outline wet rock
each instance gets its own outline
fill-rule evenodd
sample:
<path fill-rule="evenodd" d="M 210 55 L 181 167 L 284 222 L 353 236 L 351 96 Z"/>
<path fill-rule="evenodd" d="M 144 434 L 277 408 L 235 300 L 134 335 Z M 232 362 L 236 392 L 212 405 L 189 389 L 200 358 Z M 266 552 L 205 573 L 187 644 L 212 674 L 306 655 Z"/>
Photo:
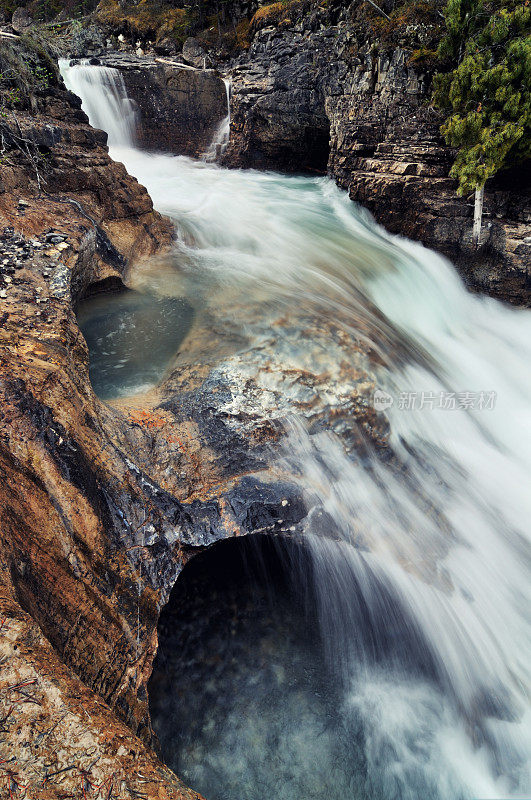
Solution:
<path fill-rule="evenodd" d="M 135 103 L 140 115 L 137 133 L 138 143 L 143 149 L 195 156 L 201 155 L 210 143 L 215 131 L 227 112 L 226 92 L 224 83 L 220 76 L 211 70 L 201 71 L 182 65 L 167 63 L 158 63 L 154 60 L 114 54 L 101 59 L 102 63 L 121 70 L 128 95 Z"/>
<path fill-rule="evenodd" d="M 0 462 L 7 481 L 0 490 L 3 525 L 0 535 L 0 584 L 29 611 L 68 666 L 110 701 L 137 729 L 146 726 L 145 712 L 136 703 L 136 688 L 128 701 L 120 690 L 113 699 L 115 680 L 105 673 L 112 653 L 105 654 L 98 642 L 103 629 L 92 615 L 96 608 L 88 598 L 89 576 L 101 556 L 103 583 L 92 589 L 103 602 L 101 624 L 108 629 L 101 641 L 117 642 L 108 625 L 132 587 L 132 572 L 116 595 L 115 570 L 103 555 L 98 516 L 103 513 L 118 549 L 125 517 L 117 515 L 117 529 L 109 518 L 103 485 L 114 485 L 112 507 L 116 508 L 123 490 L 122 479 L 129 471 L 123 459 L 113 478 L 101 474 L 92 457 L 115 435 L 103 432 L 102 420 L 113 418 L 95 399 L 88 379 L 86 347 L 78 331 L 72 304 L 94 283 L 120 280 L 130 258 L 151 254 L 170 243 L 172 226 L 155 213 L 146 191 L 109 157 L 101 135 L 91 129 L 72 94 L 51 85 L 39 98 L 36 113 L 16 112 L 23 137 L 35 142 L 41 129 L 58 129 L 45 165 L 46 193 L 41 193 L 31 162 L 4 136 L 7 157 L 1 168 L 7 190 L 0 198 L 0 262 L 3 276 L 18 276 L 0 286 L 7 310 L 0 325 L 1 392 L 3 407 L 0 437 Z M 129 645 L 120 645 L 122 668 L 127 669 Z M 20 208 L 24 208 L 23 234 L 15 229 L 21 219 Z M 36 552 L 44 544 L 48 552 L 41 561 Z M 71 501 L 86 509 L 79 517 Z M 140 670 L 148 645 L 135 668 Z M 10 566 L 24 562 L 22 572 Z M 25 205 L 18 206 L 23 192 Z"/>

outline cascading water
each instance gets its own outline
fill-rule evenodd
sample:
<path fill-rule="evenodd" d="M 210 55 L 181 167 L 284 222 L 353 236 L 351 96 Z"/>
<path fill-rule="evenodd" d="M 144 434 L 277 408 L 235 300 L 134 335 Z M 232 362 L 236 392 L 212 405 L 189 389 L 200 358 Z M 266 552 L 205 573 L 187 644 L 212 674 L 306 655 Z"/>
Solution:
<path fill-rule="evenodd" d="M 123 140 L 111 142 L 111 151 L 148 189 L 157 208 L 174 219 L 178 233 L 176 256 L 181 281 L 193 295 L 212 293 L 222 305 L 225 297 L 260 297 L 264 308 L 274 305 L 289 309 L 306 305 L 369 342 L 380 363 L 375 404 L 389 419 L 391 435 L 385 454 L 368 444 L 364 453 L 346 455 L 339 439 L 329 432 L 310 435 L 300 420 L 293 418 L 286 433 L 285 456 L 277 468 L 304 487 L 309 510 L 306 539 L 312 562 L 311 579 L 327 658 L 343 697 L 338 710 L 360 755 L 355 798 L 520 798 L 530 796 L 531 716 L 529 710 L 530 644 L 529 519 L 531 515 L 529 417 L 531 338 L 531 314 L 467 292 L 446 260 L 419 245 L 385 233 L 328 180 L 229 170 L 187 158 L 144 154 Z M 83 100 L 92 122 L 109 130 L 116 120 L 92 115 L 89 96 L 105 98 L 102 72 L 89 81 L 85 67 L 63 68 L 63 74 Z M 263 800 L 249 788 L 224 790 L 222 762 L 225 739 L 217 739 L 219 798 Z M 233 740 L 225 755 L 227 773 L 236 762 L 259 770 L 248 747 Z M 311 355 L 312 341 L 303 336 L 290 342 L 294 360 Z M 271 772 L 282 755 L 270 741 L 262 769 Z M 292 788 L 283 785 L 277 796 L 301 800 L 301 783 L 294 778 Z M 325 519 L 332 537 L 321 535 Z M 112 113 L 103 100 L 98 113 Z M 311 760 L 299 769 L 312 770 Z"/>
<path fill-rule="evenodd" d="M 106 131 L 108 135 L 108 143 L 110 147 L 122 145 L 133 146 L 138 119 L 137 109 L 134 102 L 128 98 L 122 74 L 116 69 L 103 66 L 94 66 L 85 61 L 71 68 L 67 59 L 61 59 L 59 65 L 66 87 L 82 99 L 82 107 L 89 118 L 92 126 Z"/>
<path fill-rule="evenodd" d="M 207 162 L 216 162 L 224 153 L 228 147 L 230 136 L 231 112 L 230 101 L 231 103 L 231 83 L 229 79 L 224 79 L 226 91 L 227 107 L 227 114 L 220 123 L 214 134 L 213 140 L 204 154 L 203 159 Z"/>

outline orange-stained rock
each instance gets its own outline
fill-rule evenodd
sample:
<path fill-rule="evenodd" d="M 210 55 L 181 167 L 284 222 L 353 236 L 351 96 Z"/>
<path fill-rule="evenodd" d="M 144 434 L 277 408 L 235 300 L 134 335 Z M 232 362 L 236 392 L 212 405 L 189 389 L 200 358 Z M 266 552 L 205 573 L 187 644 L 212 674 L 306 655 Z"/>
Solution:
<path fill-rule="evenodd" d="M 200 795 L 185 787 L 179 780 L 114 714 L 98 695 L 88 689 L 61 661 L 30 616 L 0 590 L 0 761 L 0 791 L 11 797 L 25 796 L 37 800 L 73 796 L 89 798 L 110 797 L 126 799 L 142 797 L 175 800 L 201 800 Z"/>

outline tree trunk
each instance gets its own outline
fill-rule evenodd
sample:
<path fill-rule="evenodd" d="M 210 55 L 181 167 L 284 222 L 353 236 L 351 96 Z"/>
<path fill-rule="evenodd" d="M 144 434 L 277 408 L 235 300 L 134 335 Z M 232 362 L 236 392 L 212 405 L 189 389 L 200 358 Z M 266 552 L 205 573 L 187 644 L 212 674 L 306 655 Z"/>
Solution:
<path fill-rule="evenodd" d="M 474 216 L 473 233 L 473 237 L 476 248 L 478 248 L 480 241 L 483 206 L 484 190 L 484 186 L 479 187 L 477 186 L 475 190 Z"/>

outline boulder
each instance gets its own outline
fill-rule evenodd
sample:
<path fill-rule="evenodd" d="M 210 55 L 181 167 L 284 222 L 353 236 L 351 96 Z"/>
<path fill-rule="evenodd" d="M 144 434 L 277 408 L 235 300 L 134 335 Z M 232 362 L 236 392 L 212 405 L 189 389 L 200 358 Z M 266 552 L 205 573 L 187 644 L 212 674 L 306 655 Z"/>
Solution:
<path fill-rule="evenodd" d="M 163 38 L 155 43 L 153 48 L 156 54 L 164 56 L 168 56 L 172 57 L 177 55 L 178 49 L 176 42 L 172 39 L 167 37 Z"/>
<path fill-rule="evenodd" d="M 30 15 L 26 9 L 22 7 L 18 7 L 14 12 L 12 16 L 12 20 L 11 24 L 15 32 L 20 33 L 24 32 L 28 28 L 34 23 Z"/>
<path fill-rule="evenodd" d="M 104 52 L 106 49 L 106 39 L 101 29 L 95 25 L 91 25 L 81 29 L 72 36 L 70 47 L 72 57 L 81 58 L 86 57 Z"/>
<path fill-rule="evenodd" d="M 184 42 L 182 50 L 183 59 L 189 64 L 198 68 L 203 68 L 209 61 L 209 57 L 197 39 L 190 37 Z"/>

